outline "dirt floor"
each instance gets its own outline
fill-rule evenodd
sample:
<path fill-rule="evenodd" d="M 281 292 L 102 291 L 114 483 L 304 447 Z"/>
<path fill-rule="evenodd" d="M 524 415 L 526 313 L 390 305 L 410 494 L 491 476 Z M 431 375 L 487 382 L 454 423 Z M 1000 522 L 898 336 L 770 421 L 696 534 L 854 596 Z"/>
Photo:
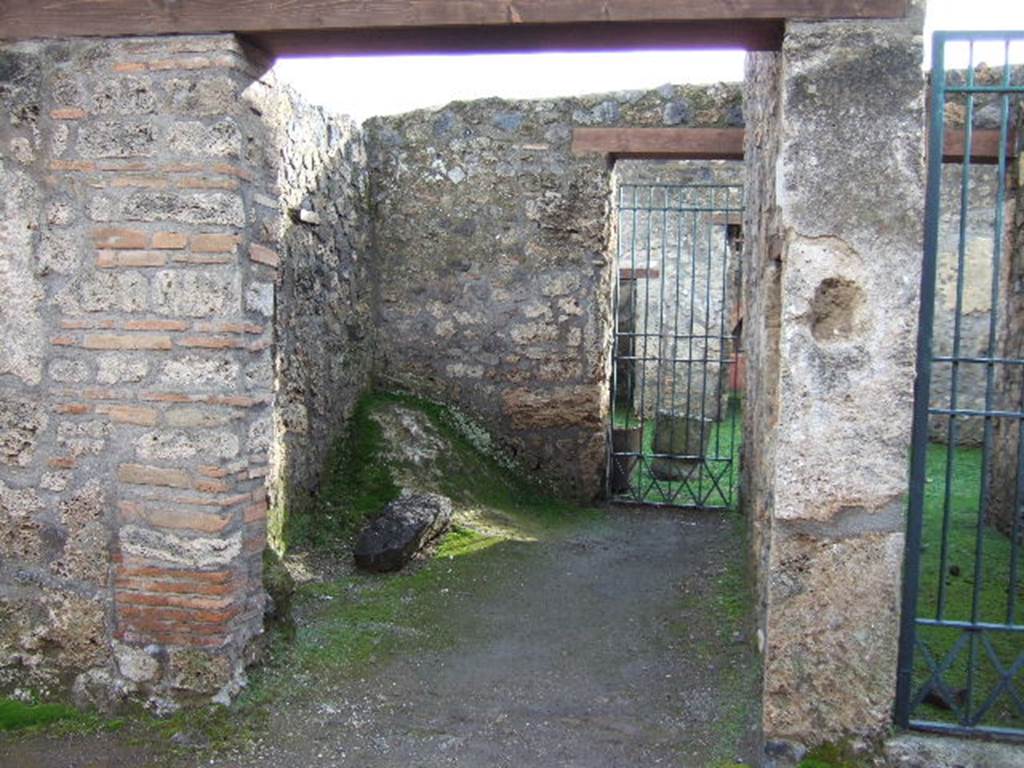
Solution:
<path fill-rule="evenodd" d="M 365 768 L 467 766 L 520 768 L 678 766 L 697 768 L 753 764 L 759 676 L 745 606 L 750 606 L 742 576 L 741 524 L 735 517 L 670 511 L 613 509 L 545 535 L 506 538 L 438 557 L 416 573 L 390 577 L 352 577 L 303 589 L 297 605 L 298 632 L 263 672 L 254 675 L 252 691 L 230 718 L 225 739 L 197 720 L 176 722 L 174 733 L 133 722 L 111 733 L 0 735 L 0 764 L 6 768 L 99 768 L 103 766 L 347 766 Z"/>

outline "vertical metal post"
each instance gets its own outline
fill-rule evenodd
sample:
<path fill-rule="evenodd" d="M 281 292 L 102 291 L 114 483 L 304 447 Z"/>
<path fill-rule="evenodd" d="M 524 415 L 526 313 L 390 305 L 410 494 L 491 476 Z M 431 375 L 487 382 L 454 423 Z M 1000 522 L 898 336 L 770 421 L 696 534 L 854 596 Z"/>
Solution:
<path fill-rule="evenodd" d="M 940 199 L 944 130 L 945 40 L 937 34 L 933 40 L 932 55 L 931 109 L 928 139 L 928 167 L 924 240 L 924 261 L 922 266 L 912 433 L 909 502 L 906 542 L 906 561 L 903 575 L 901 629 L 899 648 L 895 720 L 899 726 L 909 727 L 918 593 L 920 578 L 920 564 L 928 440 L 932 338 L 934 318 L 935 286 L 940 207 Z"/>

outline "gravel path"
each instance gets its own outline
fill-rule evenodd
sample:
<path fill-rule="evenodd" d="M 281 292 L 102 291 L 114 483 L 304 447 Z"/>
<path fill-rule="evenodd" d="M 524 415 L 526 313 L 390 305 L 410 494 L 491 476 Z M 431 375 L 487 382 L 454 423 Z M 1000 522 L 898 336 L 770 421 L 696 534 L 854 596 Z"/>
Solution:
<path fill-rule="evenodd" d="M 341 679 L 312 681 L 299 697 L 275 710 L 265 734 L 245 752 L 214 756 L 201 752 L 184 763 L 239 768 L 250 766 L 380 768 L 452 766 L 482 768 L 634 768 L 650 766 L 715 767 L 753 762 L 757 713 L 757 662 L 745 623 L 727 616 L 720 583 L 729 559 L 744 557 L 734 521 L 704 514 L 615 509 L 603 520 L 542 542 L 506 542 L 491 549 L 473 585 L 455 584 L 443 618 L 456 629 L 455 641 L 382 660 Z M 55 768 L 156 765 L 113 735 L 55 741 L 21 740 L 8 751 L 0 744 L 0 765 Z"/>

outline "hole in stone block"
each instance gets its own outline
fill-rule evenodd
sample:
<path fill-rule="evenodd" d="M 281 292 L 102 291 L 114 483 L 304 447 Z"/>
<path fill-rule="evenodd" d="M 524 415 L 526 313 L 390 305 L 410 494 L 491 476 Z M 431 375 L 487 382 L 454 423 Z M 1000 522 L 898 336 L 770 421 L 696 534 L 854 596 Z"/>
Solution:
<path fill-rule="evenodd" d="M 864 293 L 862 288 L 853 281 L 843 278 L 828 278 L 820 282 L 811 305 L 811 328 L 813 337 L 819 341 L 831 341 L 844 339 L 856 333 L 860 324 L 861 310 L 864 303 Z"/>

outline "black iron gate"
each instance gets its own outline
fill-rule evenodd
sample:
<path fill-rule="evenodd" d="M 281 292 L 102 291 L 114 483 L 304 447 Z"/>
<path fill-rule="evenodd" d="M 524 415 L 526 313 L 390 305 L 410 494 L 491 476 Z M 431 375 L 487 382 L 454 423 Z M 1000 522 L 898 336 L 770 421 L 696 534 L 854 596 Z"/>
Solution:
<path fill-rule="evenodd" d="M 740 227 L 743 205 L 743 187 L 735 185 L 625 184 L 619 188 L 614 299 L 614 329 L 608 476 L 608 498 L 625 502 L 704 508 L 729 508 L 733 503 L 739 424 L 737 341 L 740 276 Z"/>
<path fill-rule="evenodd" d="M 1010 64 L 1024 59 L 1023 33 L 936 33 L 933 42 L 926 225 L 915 400 L 903 611 L 896 721 L 904 727 L 955 733 L 1024 737 L 1024 625 L 1021 574 L 1024 495 L 1024 196 L 1019 192 L 1018 130 L 1024 98 L 1024 67 Z M 965 69 L 947 68 L 954 56 L 963 56 Z"/>

